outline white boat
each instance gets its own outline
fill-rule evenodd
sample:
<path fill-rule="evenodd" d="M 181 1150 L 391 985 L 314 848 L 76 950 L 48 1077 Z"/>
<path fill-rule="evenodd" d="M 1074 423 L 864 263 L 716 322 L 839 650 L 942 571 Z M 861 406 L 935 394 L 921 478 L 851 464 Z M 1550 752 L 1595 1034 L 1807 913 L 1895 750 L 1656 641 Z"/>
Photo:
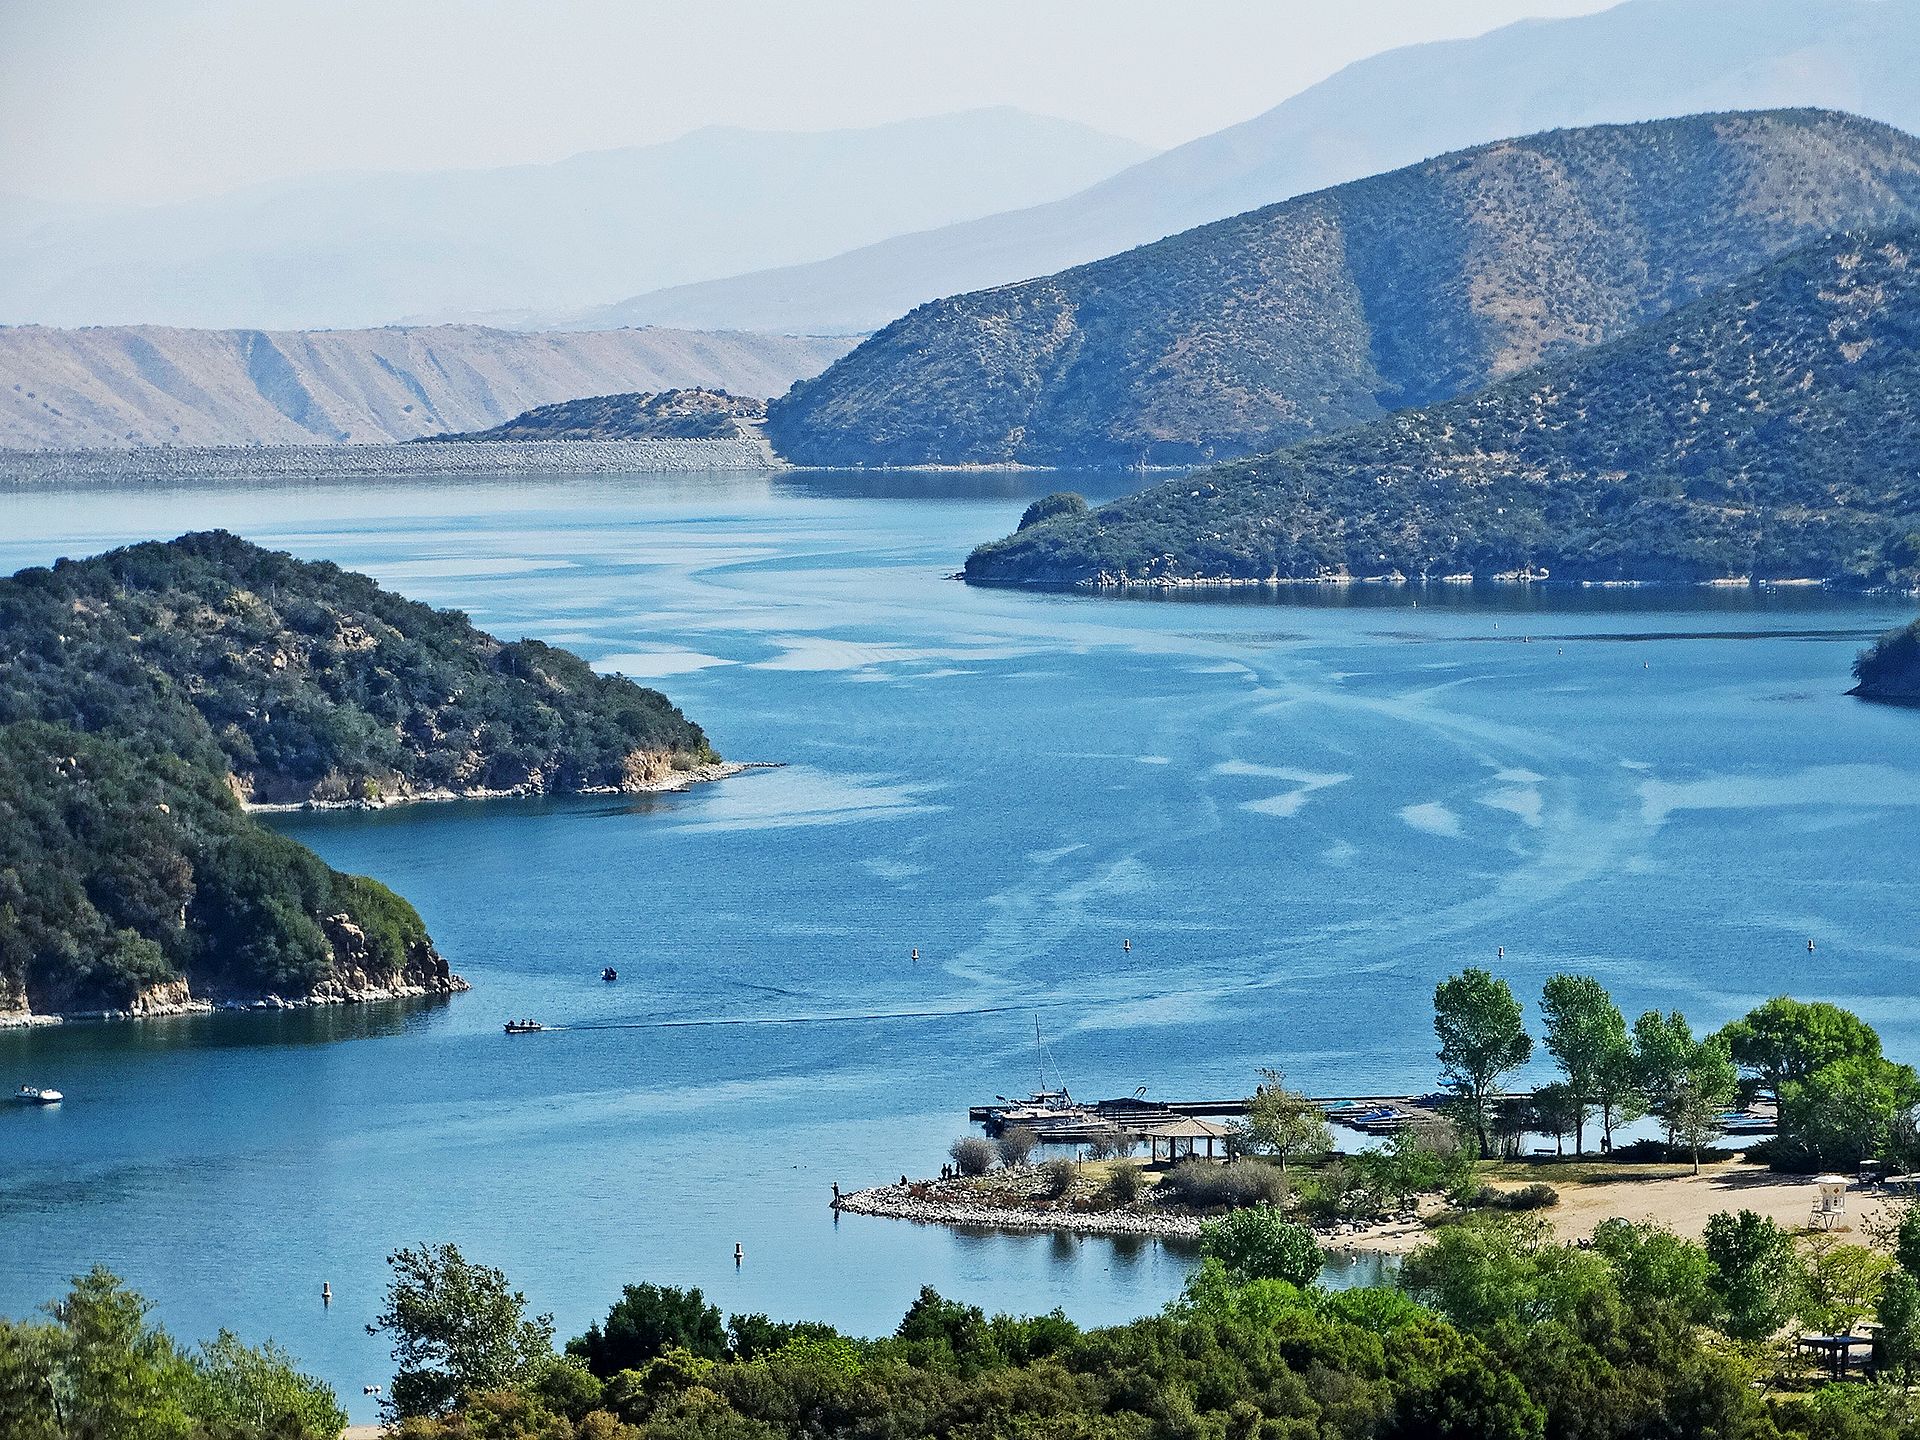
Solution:
<path fill-rule="evenodd" d="M 22 1084 L 17 1091 L 15 1098 L 22 1103 L 38 1105 L 52 1105 L 60 1103 L 64 1098 L 61 1091 L 50 1089 L 44 1089 Z"/>

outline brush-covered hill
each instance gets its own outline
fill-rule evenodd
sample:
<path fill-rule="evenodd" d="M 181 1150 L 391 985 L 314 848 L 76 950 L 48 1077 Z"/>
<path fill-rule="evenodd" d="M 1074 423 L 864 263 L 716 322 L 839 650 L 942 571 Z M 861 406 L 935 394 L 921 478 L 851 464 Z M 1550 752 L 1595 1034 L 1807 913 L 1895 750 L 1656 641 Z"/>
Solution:
<path fill-rule="evenodd" d="M 636 392 L 589 397 L 536 407 L 489 429 L 424 437 L 424 441 L 578 441 L 668 439 L 739 439 L 756 432 L 765 415 L 765 402 L 703 387 L 652 392 Z"/>
<path fill-rule="evenodd" d="M 1553 132 L 1467 150 L 1236 217 L 1056 275 L 920 307 L 769 406 L 768 434 L 786 459 L 812 464 L 1028 463 L 1188 463 L 1270 449 L 1471 391 L 1552 356 L 1618 336 L 1824 234 L 1920 217 L 1920 140 L 1881 124 L 1820 110 L 1715 115 Z"/>
<path fill-rule="evenodd" d="M 1854 584 L 1911 584 L 1920 573 L 1920 228 L 1816 242 L 1724 291 L 1618 340 L 1527 371 L 1470 397 L 1408 412 L 1331 438 L 1174 480 L 1088 513 L 1071 509 L 975 551 L 966 564 L 969 580 L 1058 584 L 1167 584 L 1187 581 L 1541 575 L 1554 580 L 1822 579 Z"/>
<path fill-rule="evenodd" d="M 534 641 L 503 642 L 473 627 L 464 615 L 411 602 L 333 564 L 305 562 L 211 531 L 20 572 L 0 582 L 0 1023 L 36 1012 L 167 1010 L 209 1000 L 327 1000 L 460 989 L 411 906 L 375 881 L 341 874 L 248 815 L 241 801 L 369 800 L 452 794 L 658 788 L 715 761 L 702 731 L 658 692 L 594 673 L 579 657 Z"/>
<path fill-rule="evenodd" d="M 174 752 L 214 763 L 249 801 L 278 802 L 405 798 L 423 793 L 558 792 L 646 787 L 715 759 L 702 731 L 657 691 L 596 673 L 579 657 L 535 640 L 504 642 L 475 628 L 463 614 L 410 601 L 328 562 L 304 562 L 215 530 L 20 572 L 0 584 L 0 721 L 28 719 L 163 740 Z"/>
<path fill-rule="evenodd" d="M 217 1001 L 366 999 L 399 994 L 441 993 L 466 988 L 435 949 L 414 907 L 376 881 L 335 872 L 309 850 L 248 817 L 218 771 L 171 754 L 154 740 L 126 740 L 33 721 L 0 725 L 0 1025 L 38 1015 L 96 1012 L 160 1013 Z"/>

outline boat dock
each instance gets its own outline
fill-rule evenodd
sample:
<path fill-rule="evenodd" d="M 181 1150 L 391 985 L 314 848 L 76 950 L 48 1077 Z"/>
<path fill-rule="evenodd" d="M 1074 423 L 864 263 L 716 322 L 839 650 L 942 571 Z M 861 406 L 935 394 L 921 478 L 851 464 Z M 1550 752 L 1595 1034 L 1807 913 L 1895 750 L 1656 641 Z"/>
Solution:
<path fill-rule="evenodd" d="M 1143 1140 L 1157 1128 L 1186 1119 L 1232 1119 L 1246 1116 L 1249 1098 L 1152 1101 L 1137 1096 L 1078 1103 L 1063 1092 L 1051 1092 L 1023 1102 L 1006 1101 L 969 1107 L 968 1118 L 994 1136 L 1015 1128 L 1029 1129 L 1042 1144 L 1068 1144 L 1120 1140 Z M 1325 1112 L 1330 1122 L 1368 1134 L 1403 1128 L 1435 1113 L 1447 1095 L 1346 1095 L 1309 1098 Z"/>
<path fill-rule="evenodd" d="M 999 1098 L 994 1104 L 970 1106 L 968 1120 L 983 1127 L 990 1137 L 1018 1127 L 1030 1130 L 1040 1144 L 1140 1143 L 1164 1127 L 1188 1120 L 1229 1120 L 1246 1116 L 1249 1098 L 1152 1101 L 1137 1095 L 1087 1103 L 1077 1102 L 1064 1090 L 1038 1092 L 1022 1102 Z M 1453 1097 L 1443 1091 L 1419 1095 L 1344 1095 L 1307 1097 L 1332 1123 L 1364 1134 L 1387 1135 L 1437 1115 Z M 1722 1134 L 1729 1138 L 1771 1134 L 1778 1125 L 1772 1104 L 1761 1101 L 1746 1109 L 1726 1111 L 1720 1118 Z M 1533 1099 L 1531 1090 L 1499 1094 L 1494 1103 L 1509 1111 L 1524 1107 Z"/>

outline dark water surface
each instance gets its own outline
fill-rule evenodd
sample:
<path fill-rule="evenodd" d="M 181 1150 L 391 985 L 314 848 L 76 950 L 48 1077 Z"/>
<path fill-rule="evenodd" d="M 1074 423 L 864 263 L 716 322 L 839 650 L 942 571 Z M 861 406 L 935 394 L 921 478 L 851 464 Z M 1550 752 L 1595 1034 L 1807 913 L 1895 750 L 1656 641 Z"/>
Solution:
<path fill-rule="evenodd" d="M 712 477 L 0 492 L 0 567 L 213 525 L 362 571 L 508 635 L 533 634 L 667 689 L 732 758 L 790 763 L 686 794 L 634 801 L 459 803 L 283 822 L 336 866 L 380 876 L 415 902 L 473 992 L 444 1004 L 0 1034 L 0 1082 L 56 1085 L 73 1097 L 56 1111 L 0 1110 L 0 1312 L 22 1314 L 95 1260 L 128 1275 L 180 1334 L 273 1335 L 349 1394 L 389 1373 L 381 1346 L 365 1335 L 393 1246 L 443 1237 L 500 1266 L 574 1334 L 631 1279 L 702 1284 L 722 1307 L 888 1330 L 923 1282 L 990 1307 L 1107 1321 L 1154 1309 L 1176 1291 L 1190 1261 L 1163 1245 L 958 1234 L 829 1213 L 827 1191 L 936 1167 L 968 1104 L 1030 1088 L 1035 1016 L 1077 1093 L 1243 1094 L 1255 1066 L 1278 1063 L 1312 1090 L 1426 1088 L 1432 1083 L 1431 986 L 1460 965 L 1495 961 L 1528 997 L 1558 968 L 1598 973 L 1627 1009 L 1678 1007 L 1709 1026 L 1782 989 L 1834 998 L 1869 1017 L 1901 1058 L 1918 1059 L 1920 715 L 1845 698 L 1850 657 L 1908 605 L 1801 591 L 1386 591 L 1169 601 L 976 591 L 943 577 L 1060 477 Z M 508 1039 L 499 1021 L 523 1013 L 572 1029 Z M 1096 498 L 1129 482 L 1079 477 Z"/>

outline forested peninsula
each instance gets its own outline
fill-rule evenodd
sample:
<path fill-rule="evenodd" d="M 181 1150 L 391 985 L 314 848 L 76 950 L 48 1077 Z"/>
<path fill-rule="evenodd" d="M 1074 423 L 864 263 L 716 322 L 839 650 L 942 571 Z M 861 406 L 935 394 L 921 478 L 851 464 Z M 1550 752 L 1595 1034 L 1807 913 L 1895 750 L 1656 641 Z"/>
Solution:
<path fill-rule="evenodd" d="M 412 906 L 375 881 L 341 874 L 247 814 L 247 802 L 378 802 L 427 796 L 634 790 L 666 787 L 723 771 L 703 732 L 658 692 L 594 673 L 578 656 L 534 641 L 503 642 L 475 628 L 464 615 L 411 602 L 332 564 L 303 562 L 216 531 L 22 571 L 0 582 L 0 1019 L 78 1013 L 149 1013 L 225 1003 L 309 1003 L 461 989 Z"/>
<path fill-rule="evenodd" d="M 966 562 L 968 580 L 1091 586 L 1362 580 L 1522 579 L 1584 582 L 1820 580 L 1856 586 L 1912 586 L 1920 576 L 1915 434 L 1920 426 L 1920 231 L 1907 228 L 1825 239 L 1625 337 L 1535 367 L 1466 398 L 1412 410 L 1330 438 L 1172 480 L 1093 511 L 1061 501 L 1006 539 L 979 547 Z"/>

